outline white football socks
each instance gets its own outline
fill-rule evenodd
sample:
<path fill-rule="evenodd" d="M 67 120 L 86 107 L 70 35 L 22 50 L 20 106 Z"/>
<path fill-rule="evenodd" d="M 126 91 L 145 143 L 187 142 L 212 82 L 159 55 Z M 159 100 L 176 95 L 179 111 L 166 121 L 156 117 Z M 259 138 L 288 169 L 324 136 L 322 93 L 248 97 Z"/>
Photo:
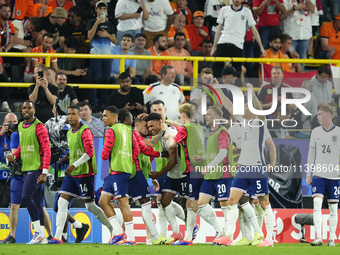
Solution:
<path fill-rule="evenodd" d="M 114 232 L 113 231 L 113 228 L 111 224 L 101 208 L 96 205 L 94 201 L 86 203 L 85 202 L 85 206 L 88 211 L 95 215 L 98 220 L 109 229 L 110 233 Z"/>
<path fill-rule="evenodd" d="M 335 235 L 338 219 L 338 203 L 328 203 L 329 208 L 330 212 L 329 221 L 329 231 L 330 233 L 329 240 L 335 240 L 336 238 L 336 233 Z"/>
<path fill-rule="evenodd" d="M 156 228 L 155 223 L 151 209 L 151 201 L 148 202 L 141 205 L 142 216 L 149 230 L 152 239 L 157 240 L 159 239 L 159 234 Z"/>
<path fill-rule="evenodd" d="M 133 230 L 134 225 L 132 220 L 131 222 L 124 222 L 125 228 L 125 232 L 127 236 L 127 241 L 135 241 L 135 238 Z"/>
<path fill-rule="evenodd" d="M 322 218 L 322 213 L 321 208 L 322 210 L 322 205 L 323 199 L 319 197 L 315 197 L 313 200 L 313 209 L 314 209 L 313 213 L 313 217 L 314 225 L 316 233 L 316 238 L 322 238 L 321 234 Z"/>
<path fill-rule="evenodd" d="M 72 224 L 74 228 L 82 228 L 82 223 L 81 223 L 75 219 L 75 222 L 73 223 Z"/>
<path fill-rule="evenodd" d="M 254 234 L 253 236 L 254 231 L 251 225 L 251 223 L 247 217 L 245 215 L 243 220 L 244 224 L 245 236 L 244 236 L 247 240 L 247 241 L 251 242 L 253 240 Z"/>
<path fill-rule="evenodd" d="M 160 202 L 157 202 L 158 209 L 159 213 L 159 219 L 160 231 L 160 235 L 164 237 L 168 236 L 167 235 L 167 231 L 168 223 L 166 218 L 164 212 L 163 208 Z"/>
<path fill-rule="evenodd" d="M 229 239 L 233 240 L 234 233 L 236 229 L 236 225 L 238 214 L 238 209 L 236 204 L 234 205 L 229 205 L 228 208 L 228 218 L 227 222 L 228 222 L 227 226 L 227 230 L 226 234 Z"/>
<path fill-rule="evenodd" d="M 182 207 L 177 203 L 173 201 L 171 203 L 172 207 L 173 206 L 176 216 L 177 217 L 185 222 L 185 213 Z"/>
<path fill-rule="evenodd" d="M 114 237 L 114 235 L 119 235 L 123 233 L 123 230 L 120 223 L 119 222 L 117 218 L 117 215 L 115 215 L 111 217 L 110 216 L 109 221 L 110 223 L 113 228 L 113 232 L 111 233 Z"/>
<path fill-rule="evenodd" d="M 199 209 L 197 212 L 202 218 L 214 228 L 216 232 L 221 233 L 223 232 L 223 230 L 219 223 L 217 219 L 217 217 L 212 207 L 208 204 L 200 206 L 199 205 Z"/>
<path fill-rule="evenodd" d="M 225 224 L 225 232 L 227 232 L 227 227 L 228 229 L 227 225 L 227 221 L 228 211 L 228 206 L 224 206 L 226 207 L 221 207 L 222 210 L 224 214 Z"/>
<path fill-rule="evenodd" d="M 184 240 L 187 241 L 191 241 L 192 239 L 193 232 L 197 216 L 197 215 L 193 210 L 192 208 L 187 208 L 187 217 L 186 228 L 186 232 Z"/>
<path fill-rule="evenodd" d="M 62 238 L 63 229 L 65 225 L 65 223 L 67 219 L 67 213 L 69 202 L 65 199 L 61 197 L 59 197 L 58 202 L 58 210 L 56 218 L 56 233 L 54 237 L 56 239 L 61 240 Z"/>
<path fill-rule="evenodd" d="M 257 204 L 255 204 L 254 207 L 255 214 L 257 219 L 258 225 L 262 232 L 263 220 L 263 210 L 260 203 Z"/>
<path fill-rule="evenodd" d="M 167 220 L 171 226 L 172 230 L 175 234 L 179 234 L 179 226 L 176 218 L 176 214 L 174 208 L 172 204 L 170 204 L 162 210 L 164 210 L 164 213 Z"/>
<path fill-rule="evenodd" d="M 249 220 L 255 231 L 255 232 L 260 233 L 262 233 L 262 231 L 258 224 L 256 214 L 255 216 L 255 212 L 253 208 L 249 203 L 250 202 L 246 202 L 246 203 L 241 205 L 241 206 L 244 211 L 245 215 L 247 218 L 247 220 Z"/>
<path fill-rule="evenodd" d="M 267 241 L 272 242 L 273 242 L 273 237 L 272 239 L 273 234 L 274 224 L 274 215 L 272 210 L 271 205 L 268 205 L 264 210 L 264 215 L 267 232 L 267 236 L 266 237 Z"/>

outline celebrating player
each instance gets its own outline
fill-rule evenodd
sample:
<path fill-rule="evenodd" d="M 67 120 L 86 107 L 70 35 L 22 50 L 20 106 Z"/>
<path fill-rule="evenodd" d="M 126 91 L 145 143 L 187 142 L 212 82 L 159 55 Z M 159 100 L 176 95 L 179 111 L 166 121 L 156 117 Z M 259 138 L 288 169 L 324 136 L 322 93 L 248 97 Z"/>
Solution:
<path fill-rule="evenodd" d="M 110 238 L 109 244 L 126 245 L 136 245 L 133 229 L 133 217 L 129 205 L 129 201 L 128 197 L 129 193 L 129 180 L 133 172 L 134 164 L 140 152 L 140 150 L 136 140 L 132 133 L 131 127 L 117 122 L 119 112 L 116 106 L 109 106 L 104 109 L 103 116 L 103 121 L 105 125 L 110 127 L 105 134 L 105 142 L 101 156 L 103 160 L 110 159 L 109 178 L 105 182 L 99 202 L 106 215 L 112 223 L 115 231 Z M 111 207 L 110 202 L 113 197 L 117 198 L 119 206 L 123 216 L 126 234 L 123 231 L 116 218 L 115 210 Z M 126 236 L 127 240 L 123 240 Z"/>
<path fill-rule="evenodd" d="M 322 205 L 324 195 L 327 194 L 330 213 L 329 220 L 329 233 L 330 231 L 328 246 L 335 246 L 334 240 L 337 238 L 335 234 L 338 220 L 338 207 L 340 187 L 339 161 L 340 145 L 339 147 L 340 128 L 334 125 L 332 121 L 333 111 L 328 105 L 320 106 L 317 117 L 318 121 L 321 126 L 317 127 L 312 130 L 309 147 L 308 160 L 307 177 L 306 181 L 308 185 L 312 185 L 313 201 L 313 219 L 316 232 L 316 239 L 310 243 L 313 246 L 321 246 L 323 245 L 321 233 L 322 219 Z M 311 174 L 313 171 L 313 179 L 311 182 Z"/>
<path fill-rule="evenodd" d="M 251 245 L 270 246 L 274 245 L 272 238 L 274 223 L 274 215 L 269 201 L 268 176 L 268 169 L 275 167 L 276 157 L 276 151 L 275 146 L 271 138 L 267 127 L 264 122 L 265 116 L 257 116 L 250 111 L 246 103 L 243 116 L 247 121 L 242 128 L 243 132 L 242 149 L 238 162 L 241 166 L 232 184 L 229 200 L 228 213 L 228 224 L 226 236 L 217 240 L 215 243 L 225 245 L 233 245 L 233 237 L 236 227 L 236 223 L 238 214 L 237 209 L 237 205 L 240 199 L 250 186 L 253 188 L 255 194 L 259 199 L 262 207 L 264 211 L 264 215 L 267 229 L 267 235 L 265 241 L 262 231 L 257 223 L 255 213 L 251 205 L 247 202 L 241 206 L 251 223 L 255 231 L 254 239 Z M 233 115 L 233 106 L 231 102 L 223 93 L 220 89 L 216 89 L 221 97 L 223 106 Z M 270 151 L 271 164 L 268 168 L 265 164 L 263 149 L 266 143 Z M 262 110 L 261 105 L 254 92 L 251 95 L 255 109 Z M 251 84 L 247 83 L 247 88 L 252 88 Z"/>
<path fill-rule="evenodd" d="M 20 157 L 22 161 L 22 170 L 24 173 L 24 182 L 22 190 L 22 202 L 26 205 L 32 221 L 35 232 L 33 238 L 28 244 L 46 244 L 47 242 L 44 231 L 44 213 L 42 205 L 43 188 L 42 183 L 46 182 L 47 175 L 49 168 L 51 153 L 48 132 L 45 126 L 34 116 L 35 112 L 35 107 L 33 102 L 29 101 L 25 101 L 22 106 L 22 112 L 24 121 L 19 124 L 18 128 L 20 145 L 16 151 L 12 154 L 7 155 L 8 161 L 11 162 Z"/>
<path fill-rule="evenodd" d="M 67 134 L 67 139 L 70 157 L 69 164 L 70 166 L 65 169 L 65 176 L 60 191 L 60 197 L 58 201 L 58 211 L 56 221 L 56 225 L 57 227 L 55 237 L 47 242 L 50 244 L 62 244 L 62 233 L 67 218 L 68 210 L 68 206 L 71 200 L 75 197 L 81 197 L 84 201 L 86 209 L 95 215 L 98 220 L 109 229 L 110 233 L 112 233 L 113 229 L 109 221 L 100 207 L 97 206 L 94 201 L 94 179 L 96 172 L 96 163 L 93 140 L 93 135 L 89 127 L 80 122 L 80 111 L 79 107 L 75 105 L 70 105 L 67 110 L 67 120 L 72 127 Z M 77 226 L 82 228 L 82 223 Z"/>

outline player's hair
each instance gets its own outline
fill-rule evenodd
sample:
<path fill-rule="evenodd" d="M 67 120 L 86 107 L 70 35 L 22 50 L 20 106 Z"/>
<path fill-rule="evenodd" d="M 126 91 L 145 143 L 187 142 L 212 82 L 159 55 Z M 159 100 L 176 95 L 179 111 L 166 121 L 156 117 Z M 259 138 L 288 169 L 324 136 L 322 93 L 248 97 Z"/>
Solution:
<path fill-rule="evenodd" d="M 333 117 L 334 112 L 331 106 L 329 105 L 324 105 L 322 106 L 317 110 L 321 111 L 328 112 L 332 115 L 330 116 Z"/>
<path fill-rule="evenodd" d="M 124 72 L 120 73 L 120 74 L 118 78 L 118 80 L 122 80 L 127 78 L 131 78 L 131 76 L 129 72 Z"/>
<path fill-rule="evenodd" d="M 178 107 L 178 112 L 180 113 L 184 113 L 189 119 L 190 117 L 192 112 L 191 109 L 194 106 L 192 106 L 188 103 L 184 103 L 186 104 L 183 104 Z"/>
<path fill-rule="evenodd" d="M 0 7 L 1 10 L 3 7 L 9 7 L 10 9 L 10 5 L 6 3 L 4 5 L 3 3 Z"/>
<path fill-rule="evenodd" d="M 124 34 L 122 37 L 121 42 L 123 39 L 124 38 L 130 38 L 132 42 L 133 40 L 133 36 L 130 34 Z"/>
<path fill-rule="evenodd" d="M 33 102 L 30 100 L 25 100 L 22 104 L 23 107 L 23 104 L 28 103 L 32 104 L 35 109 L 35 105 L 34 102 Z"/>
<path fill-rule="evenodd" d="M 160 70 L 160 74 L 161 78 L 163 78 L 163 74 L 166 75 L 167 74 L 167 70 L 169 69 L 173 69 L 174 67 L 171 65 L 166 65 L 162 66 Z"/>
<path fill-rule="evenodd" d="M 280 69 L 283 75 L 284 72 L 281 66 L 277 65 L 278 66 L 274 66 L 271 71 L 275 69 Z"/>
<path fill-rule="evenodd" d="M 159 41 L 159 38 L 164 37 L 166 37 L 162 34 L 158 34 L 153 38 L 153 42 L 154 44 Z"/>
<path fill-rule="evenodd" d="M 278 34 L 274 34 L 270 36 L 270 42 L 271 42 L 277 39 L 280 39 L 281 42 L 281 36 Z"/>
<path fill-rule="evenodd" d="M 70 36 L 66 38 L 65 41 L 65 46 L 68 48 L 72 48 L 76 49 L 77 47 L 77 41 L 75 37 L 74 36 Z"/>
<path fill-rule="evenodd" d="M 77 104 L 81 109 L 81 107 L 88 106 L 90 110 L 92 110 L 92 106 L 90 105 L 91 104 L 85 101 L 82 102 L 80 102 Z"/>
<path fill-rule="evenodd" d="M 56 79 L 55 77 L 56 81 L 58 77 L 62 75 L 65 75 L 67 81 L 67 76 L 64 72 L 60 72 L 56 75 Z"/>
<path fill-rule="evenodd" d="M 74 109 L 80 111 L 80 107 L 77 105 L 70 105 L 67 109 L 67 110 L 70 109 Z"/>
<path fill-rule="evenodd" d="M 198 106 L 196 102 L 192 101 L 188 102 L 194 107 L 195 107 L 196 111 L 198 108 Z"/>
<path fill-rule="evenodd" d="M 175 41 L 178 36 L 183 36 L 185 39 L 185 34 L 181 32 L 179 32 L 174 35 L 174 39 Z"/>
<path fill-rule="evenodd" d="M 135 118 L 135 124 L 139 123 L 144 122 L 146 118 L 141 119 L 143 118 L 137 118 L 139 117 Z"/>
<path fill-rule="evenodd" d="M 81 13 L 81 8 L 78 6 L 74 6 L 69 9 L 69 14 L 71 12 L 75 14 L 77 17 L 81 17 L 82 16 Z"/>
<path fill-rule="evenodd" d="M 206 109 L 210 109 L 214 110 L 215 114 L 217 114 L 220 119 L 223 115 L 223 112 L 219 107 L 215 106 L 210 106 Z"/>
<path fill-rule="evenodd" d="M 108 106 L 103 109 L 106 110 L 110 112 L 111 114 L 118 115 L 119 113 L 119 111 L 117 107 L 112 105 L 110 106 Z"/>
<path fill-rule="evenodd" d="M 320 66 L 317 71 L 317 74 L 322 75 L 320 74 L 324 73 L 328 75 L 331 75 L 331 71 L 328 65 L 324 66 Z"/>
<path fill-rule="evenodd" d="M 42 38 L 44 39 L 46 37 L 53 39 L 53 34 L 48 32 L 42 35 L 44 36 Z"/>
<path fill-rule="evenodd" d="M 165 108 L 165 104 L 164 101 L 160 100 L 156 100 L 152 102 L 151 105 L 151 106 L 153 105 L 162 104 Z"/>
<path fill-rule="evenodd" d="M 53 74 L 56 75 L 57 74 L 55 69 L 53 67 L 49 67 L 46 69 L 51 70 L 55 73 Z M 47 76 L 49 76 L 49 72 L 48 71 Z"/>
<path fill-rule="evenodd" d="M 120 109 L 119 108 L 118 116 L 118 120 L 120 123 L 124 123 L 126 120 L 127 119 L 130 117 L 132 117 L 133 118 L 129 110 L 128 110 L 124 108 Z"/>
<path fill-rule="evenodd" d="M 202 47 L 203 45 L 204 44 L 213 44 L 212 40 L 208 39 L 207 39 L 203 40 L 203 41 L 201 45 Z"/>
<path fill-rule="evenodd" d="M 156 121 L 162 120 L 162 118 L 160 114 L 156 113 L 150 113 L 145 119 L 146 122 L 155 120 Z"/>
<path fill-rule="evenodd" d="M 34 31 L 38 32 L 42 31 L 43 27 L 42 20 L 40 18 L 36 17 L 31 17 L 30 19 L 29 17 L 29 22 L 31 23 L 34 28 Z"/>
<path fill-rule="evenodd" d="M 213 76 L 213 70 L 211 68 L 207 67 L 206 67 L 202 69 L 200 73 L 201 77 L 203 74 L 212 74 Z"/>
<path fill-rule="evenodd" d="M 34 67 L 37 68 L 41 68 L 42 71 L 47 73 L 48 72 L 48 68 L 44 65 L 42 64 L 38 64 Z"/>
<path fill-rule="evenodd" d="M 281 40 L 281 43 L 284 43 L 288 41 L 288 40 L 292 40 L 292 37 L 287 34 L 281 34 L 281 38 L 280 36 Z"/>

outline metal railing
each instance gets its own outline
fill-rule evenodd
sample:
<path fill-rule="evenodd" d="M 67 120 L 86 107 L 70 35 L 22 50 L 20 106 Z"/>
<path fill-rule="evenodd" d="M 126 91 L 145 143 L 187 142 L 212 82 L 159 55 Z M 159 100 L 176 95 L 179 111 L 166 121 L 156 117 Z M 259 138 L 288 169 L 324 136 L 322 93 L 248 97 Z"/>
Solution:
<path fill-rule="evenodd" d="M 78 53 L 71 54 L 57 53 L 53 54 L 41 53 L 32 53 L 0 52 L 0 57 L 41 57 L 45 58 L 46 67 L 49 67 L 51 58 L 59 58 L 92 59 L 120 59 L 120 72 L 125 72 L 125 59 L 148 60 L 160 60 L 183 61 L 193 61 L 193 79 L 198 78 L 198 64 L 200 61 L 215 62 L 226 62 L 263 63 L 267 64 L 274 63 L 303 63 L 326 64 L 335 64 L 340 67 L 340 60 L 302 59 L 286 59 L 252 58 L 241 58 L 219 57 L 213 57 L 191 56 L 187 57 L 171 56 L 162 56 L 140 55 L 117 55 L 95 54 L 76 54 Z M 67 84 L 72 86 L 76 86 L 80 88 L 97 89 L 118 89 L 119 85 L 90 84 Z M 32 84 L 26 83 L 8 82 L 0 83 L 0 87 L 27 87 Z M 190 91 L 190 86 L 181 86 L 182 90 Z M 141 89 L 145 89 L 147 85 L 134 85 Z M 240 88 L 246 92 L 247 88 Z M 255 92 L 260 88 L 254 88 Z"/>

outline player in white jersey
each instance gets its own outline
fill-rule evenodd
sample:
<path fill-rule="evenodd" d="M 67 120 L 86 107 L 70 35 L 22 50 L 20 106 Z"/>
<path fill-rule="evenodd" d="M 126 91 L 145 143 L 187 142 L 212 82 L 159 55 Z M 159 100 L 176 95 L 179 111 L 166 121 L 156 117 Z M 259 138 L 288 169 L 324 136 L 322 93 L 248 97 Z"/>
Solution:
<path fill-rule="evenodd" d="M 255 195 L 259 198 L 261 206 L 264 210 L 264 214 L 267 230 L 267 236 L 265 240 L 262 231 L 259 226 L 253 209 L 249 202 L 241 205 L 241 206 L 251 223 L 255 231 L 254 239 L 251 245 L 269 246 L 273 245 L 272 237 L 274 224 L 274 217 L 269 200 L 268 179 L 268 174 L 267 169 L 275 167 L 276 157 L 276 149 L 265 123 L 265 116 L 257 116 L 250 111 L 246 103 L 243 117 L 249 122 L 241 123 L 243 132 L 241 155 L 238 162 L 241 166 L 233 182 L 229 199 L 228 224 L 226 236 L 216 241 L 217 244 L 226 245 L 233 245 L 233 237 L 236 227 L 236 223 L 238 214 L 237 209 L 237 205 L 243 194 L 247 192 L 248 188 L 253 188 Z M 221 89 L 216 89 L 221 97 L 223 106 L 233 115 L 233 106 L 231 102 L 223 93 Z M 270 150 L 271 165 L 267 167 L 264 160 L 263 149 L 266 143 Z M 262 110 L 261 105 L 253 90 L 252 99 L 255 109 Z M 252 88 L 251 84 L 247 83 L 247 88 Z"/>
<path fill-rule="evenodd" d="M 337 210 L 339 201 L 340 183 L 339 161 L 340 145 L 339 141 L 340 137 L 340 128 L 334 125 L 332 121 L 333 111 L 328 105 L 319 108 L 317 117 L 318 121 L 321 126 L 314 128 L 311 134 L 309 150 L 308 156 L 307 175 L 306 181 L 308 185 L 312 185 L 313 201 L 313 216 L 314 224 L 317 236 L 315 240 L 311 242 L 311 246 L 322 246 L 321 228 L 322 222 L 322 205 L 324 194 L 328 194 L 328 204 L 330 212 L 329 221 L 329 233 L 330 231 L 328 246 L 335 246 L 334 239 L 336 239 L 336 229 L 338 218 L 338 214 Z M 313 179 L 311 182 L 311 175 L 313 171 Z"/>

